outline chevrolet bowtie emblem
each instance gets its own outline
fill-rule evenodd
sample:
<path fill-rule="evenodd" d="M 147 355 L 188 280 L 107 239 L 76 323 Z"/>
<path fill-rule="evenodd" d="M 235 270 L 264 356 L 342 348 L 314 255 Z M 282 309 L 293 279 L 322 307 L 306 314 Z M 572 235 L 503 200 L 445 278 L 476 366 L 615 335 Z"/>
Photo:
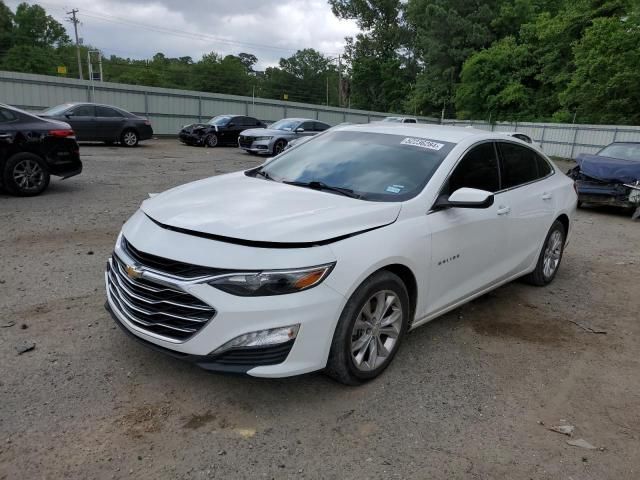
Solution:
<path fill-rule="evenodd" d="M 141 277 L 143 272 L 143 270 L 136 266 L 132 265 L 128 265 L 126 268 L 126 272 L 129 277 L 133 279 L 137 279 Z"/>

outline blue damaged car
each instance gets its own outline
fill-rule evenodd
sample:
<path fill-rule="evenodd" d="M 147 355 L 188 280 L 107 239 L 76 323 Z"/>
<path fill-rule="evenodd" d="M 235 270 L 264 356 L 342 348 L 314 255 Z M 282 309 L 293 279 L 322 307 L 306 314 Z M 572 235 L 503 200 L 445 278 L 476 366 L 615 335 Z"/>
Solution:
<path fill-rule="evenodd" d="M 635 209 L 633 219 L 640 218 L 640 142 L 614 142 L 604 148 L 594 155 L 586 154 L 580 154 L 576 159 L 577 166 L 568 171 L 568 175 L 575 180 L 579 201 L 578 206 L 584 204 L 607 205 L 631 209 Z"/>

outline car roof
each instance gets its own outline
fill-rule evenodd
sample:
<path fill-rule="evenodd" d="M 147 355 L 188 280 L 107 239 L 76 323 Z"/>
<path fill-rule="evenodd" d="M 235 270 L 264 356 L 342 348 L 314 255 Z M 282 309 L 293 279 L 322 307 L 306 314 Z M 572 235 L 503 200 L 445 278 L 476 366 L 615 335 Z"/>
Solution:
<path fill-rule="evenodd" d="M 480 135 L 492 137 L 491 132 L 472 128 L 427 124 L 414 124 L 379 122 L 366 124 L 357 124 L 334 127 L 336 130 L 386 134 L 397 135 L 403 135 L 428 139 L 435 139 L 447 142 L 458 143 L 470 137 Z M 500 138 L 500 137 L 494 134 L 494 138 Z"/>

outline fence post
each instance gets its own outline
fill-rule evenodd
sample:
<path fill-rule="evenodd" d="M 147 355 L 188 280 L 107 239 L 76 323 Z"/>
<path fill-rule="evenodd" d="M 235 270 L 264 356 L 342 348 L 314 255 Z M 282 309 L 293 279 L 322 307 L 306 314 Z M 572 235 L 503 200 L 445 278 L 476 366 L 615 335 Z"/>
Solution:
<path fill-rule="evenodd" d="M 542 148 L 544 144 L 544 141 L 546 129 L 546 125 L 543 125 L 541 138 L 540 141 L 540 148 Z"/>
<path fill-rule="evenodd" d="M 198 96 L 198 123 L 201 123 L 202 121 L 202 97 L 200 96 Z"/>
<path fill-rule="evenodd" d="M 245 116 L 249 116 L 249 103 L 247 100 L 245 103 Z"/>
<path fill-rule="evenodd" d="M 614 135 L 613 138 L 612 143 L 615 142 L 616 142 L 618 134 L 618 127 L 616 126 L 614 131 Z"/>
<path fill-rule="evenodd" d="M 144 108 L 145 116 L 147 116 L 147 118 L 149 113 L 148 98 L 148 93 L 145 89 L 144 94 Z"/>
<path fill-rule="evenodd" d="M 575 127 L 572 141 L 570 155 L 570 159 L 571 159 L 575 158 L 573 157 L 574 153 L 575 145 L 576 140 L 578 131 L 578 127 Z"/>

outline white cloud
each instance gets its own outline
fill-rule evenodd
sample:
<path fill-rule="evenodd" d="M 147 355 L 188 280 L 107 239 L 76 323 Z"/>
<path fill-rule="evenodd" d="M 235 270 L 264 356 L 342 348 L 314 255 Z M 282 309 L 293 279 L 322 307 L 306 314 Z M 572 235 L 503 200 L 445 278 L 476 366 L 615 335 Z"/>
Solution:
<path fill-rule="evenodd" d="M 160 51 L 171 57 L 190 56 L 197 60 L 205 53 L 213 51 L 223 54 L 252 53 L 259 58 L 259 68 L 277 64 L 280 57 L 290 57 L 297 49 L 314 48 L 332 57 L 342 52 L 345 37 L 354 35 L 359 31 L 354 21 L 338 20 L 332 13 L 328 2 L 321 0 L 246 0 L 231 2 L 224 0 L 88 0 L 71 3 L 67 0 L 46 0 L 38 3 L 52 16 L 62 22 L 71 6 L 79 9 L 80 35 L 86 43 L 101 49 L 107 54 L 136 58 L 148 58 Z M 20 0 L 4 0 L 14 10 Z M 71 24 L 65 22 L 71 36 Z"/>

